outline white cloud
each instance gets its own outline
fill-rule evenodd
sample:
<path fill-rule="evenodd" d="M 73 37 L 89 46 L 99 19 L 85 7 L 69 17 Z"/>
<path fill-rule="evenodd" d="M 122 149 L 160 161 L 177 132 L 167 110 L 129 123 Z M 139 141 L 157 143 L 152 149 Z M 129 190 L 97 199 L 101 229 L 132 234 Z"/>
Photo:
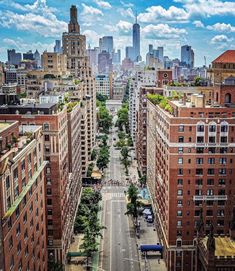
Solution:
<path fill-rule="evenodd" d="M 82 16 L 91 15 L 93 16 L 98 15 L 102 16 L 104 15 L 102 11 L 98 9 L 91 6 L 85 5 L 87 4 L 82 3 L 83 8 L 82 15 Z"/>
<path fill-rule="evenodd" d="M 133 8 L 128 7 L 130 8 L 125 9 L 123 8 L 119 9 L 120 14 L 124 17 L 136 18 L 135 17 L 134 13 L 132 9 Z"/>
<path fill-rule="evenodd" d="M 184 9 L 175 7 L 176 6 L 170 6 L 169 9 L 166 9 L 161 6 L 151 6 L 146 9 L 146 12 L 142 13 L 141 12 L 138 16 L 138 20 L 143 23 L 158 22 L 163 20 L 168 21 L 187 21 L 189 16 L 188 15 L 188 14 Z"/>
<path fill-rule="evenodd" d="M 178 1 L 180 0 L 176 1 L 179 2 L 183 3 L 184 8 L 188 11 L 190 16 L 196 15 L 200 16 L 209 17 L 217 15 L 226 15 L 230 14 L 234 15 L 235 11 L 235 2 L 233 1 L 210 0 L 184 0 Z"/>
<path fill-rule="evenodd" d="M 98 0 L 94 0 L 94 1 L 100 8 L 107 9 L 111 9 L 112 7 L 110 3 L 106 1 Z"/>
<path fill-rule="evenodd" d="M 54 43 L 40 43 L 42 42 L 25 43 L 25 41 L 21 38 L 17 37 L 17 38 L 13 40 L 13 39 L 6 38 L 2 41 L 3 43 L 7 48 L 11 47 L 21 52 L 24 52 L 30 50 L 34 50 L 38 49 L 41 53 L 46 50 L 49 51 L 53 51 L 53 49 Z"/>
<path fill-rule="evenodd" d="M 67 24 L 63 21 L 58 20 L 54 13 L 55 9 L 48 7 L 45 0 L 37 0 L 31 5 L 21 5 L 15 2 L 11 2 L 11 7 L 12 5 L 16 8 L 21 11 L 21 13 L 9 11 L 9 10 L 0 11 L 0 26 L 8 28 L 14 28 L 21 31 L 33 32 L 45 37 L 59 37 L 64 30 L 65 32 L 67 28 Z"/>
<path fill-rule="evenodd" d="M 133 7 L 134 7 L 134 4 L 130 3 L 125 3 L 124 1 L 120 1 L 120 2 L 123 7 L 128 7 L 126 8 Z"/>
<path fill-rule="evenodd" d="M 204 28 L 204 25 L 201 21 L 197 20 L 193 22 L 193 25 L 195 25 L 195 27 L 200 28 Z"/>
<path fill-rule="evenodd" d="M 176 28 L 172 27 L 167 24 L 161 24 L 155 25 L 151 24 L 144 27 L 141 32 L 142 32 L 145 38 L 150 39 L 176 39 L 186 35 L 187 33 L 188 32 L 184 29 Z"/>
<path fill-rule="evenodd" d="M 97 46 L 99 43 L 99 37 L 100 37 L 95 31 L 91 30 L 85 30 L 83 33 L 86 37 L 87 44 L 89 44 L 93 47 Z"/>
<path fill-rule="evenodd" d="M 104 28 L 108 30 L 110 32 L 112 32 L 118 34 L 120 36 L 127 36 L 131 35 L 132 27 L 133 25 L 129 22 L 121 20 L 115 25 L 105 25 Z"/>
<path fill-rule="evenodd" d="M 207 29 L 210 30 L 221 32 L 235 32 L 235 27 L 230 24 L 221 23 L 217 23 L 213 25 L 209 25 L 208 24 Z"/>
<path fill-rule="evenodd" d="M 37 33 L 45 37 L 56 37 L 60 36 L 63 31 L 66 31 L 67 27 L 66 23 L 57 19 L 55 15 L 51 13 L 42 15 L 31 13 L 22 14 L 14 13 L 10 11 L 5 11 L 4 13 L 0 14 L 0 25 L 7 28 L 15 28 L 18 30 Z"/>
<path fill-rule="evenodd" d="M 228 37 L 229 36 L 223 35 L 218 35 L 214 36 L 211 40 L 212 45 L 213 44 L 217 44 L 226 43 L 226 44 L 232 41 L 233 41 L 233 39 Z"/>

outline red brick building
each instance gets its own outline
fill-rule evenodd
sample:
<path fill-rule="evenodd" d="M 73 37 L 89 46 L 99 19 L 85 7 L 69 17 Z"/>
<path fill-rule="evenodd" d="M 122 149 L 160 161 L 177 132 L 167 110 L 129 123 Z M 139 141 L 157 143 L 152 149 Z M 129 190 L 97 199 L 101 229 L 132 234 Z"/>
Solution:
<path fill-rule="evenodd" d="M 138 163 L 138 167 L 141 172 L 142 175 L 146 175 L 147 171 L 147 94 L 161 94 L 162 96 L 163 90 L 164 89 L 153 87 L 142 87 L 140 88 L 139 101 L 139 109 L 137 112 L 137 120 L 136 141 L 136 156 Z"/>
<path fill-rule="evenodd" d="M 44 160 L 48 161 L 45 169 L 46 195 L 47 227 L 47 245 L 49 261 L 55 261 L 64 263 L 66 259 L 66 253 L 71 241 L 73 230 L 73 224 L 79 202 L 81 187 L 81 154 L 80 135 L 79 131 L 81 122 L 80 105 L 78 104 L 68 112 L 66 106 L 60 108 L 55 104 L 39 104 L 41 105 L 14 106 L 0 107 L 0 120 L 18 120 L 23 125 L 41 125 L 44 138 Z M 73 133 L 67 134 L 72 131 Z"/>
<path fill-rule="evenodd" d="M 229 235 L 229 224 L 234 204 L 235 146 L 234 142 L 235 134 L 235 110 L 234 106 L 235 102 L 232 95 L 229 103 L 222 103 L 226 98 L 227 91 L 235 92 L 235 85 L 230 85 L 226 92 L 223 85 L 217 90 L 219 99 L 212 101 L 212 105 L 206 105 L 204 95 L 196 94 L 192 95 L 190 100 L 168 100 L 165 109 L 147 99 L 147 180 L 153 201 L 159 235 L 165 248 L 165 258 L 168 270 L 193 270 L 197 270 L 196 244 L 197 226 L 200 220 L 201 209 L 203 211 L 202 215 L 205 222 L 205 235 L 209 234 L 209 227 L 212 222 L 216 236 Z"/>
<path fill-rule="evenodd" d="M 156 73 L 157 79 L 157 87 L 161 88 L 165 85 L 169 84 L 173 79 L 172 70 L 166 69 L 161 69 L 157 70 L 157 75 Z"/>
<path fill-rule="evenodd" d="M 45 196 L 44 169 L 47 163 L 43 161 L 43 146 L 44 142 L 41 126 L 19 126 L 19 122 L 0 122 L 0 145 L 1 149 L 0 160 L 0 237 L 0 270 L 25 270 L 29 271 L 34 270 L 40 270 L 47 271 L 46 231 L 45 202 Z"/>

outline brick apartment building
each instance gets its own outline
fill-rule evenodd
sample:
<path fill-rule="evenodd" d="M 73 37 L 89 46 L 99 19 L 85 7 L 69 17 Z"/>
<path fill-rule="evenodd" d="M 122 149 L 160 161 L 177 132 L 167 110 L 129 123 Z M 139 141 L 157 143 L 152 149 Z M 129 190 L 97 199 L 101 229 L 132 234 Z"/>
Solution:
<path fill-rule="evenodd" d="M 167 102 L 171 109 L 171 114 L 157 104 L 153 104 L 149 98 L 147 102 L 147 181 L 153 201 L 157 227 L 161 241 L 165 247 L 164 254 L 168 270 L 197 270 L 196 243 L 198 226 L 202 215 L 204 221 L 205 235 L 210 234 L 210 225 L 213 224 L 215 236 L 229 235 L 229 226 L 234 205 L 234 192 L 235 146 L 234 142 L 235 134 L 235 100 L 233 94 L 235 90 L 235 85 L 230 78 L 219 85 L 215 87 L 215 95 L 211 105 L 206 105 L 205 96 L 200 94 L 193 94 L 190 100 L 172 100 Z"/>
<path fill-rule="evenodd" d="M 74 218 L 78 207 L 81 188 L 81 170 L 80 127 L 81 120 L 80 105 L 75 103 L 73 107 L 68 110 L 67 106 L 63 106 L 63 108 L 59 108 L 57 104 L 49 104 L 9 106 L 4 106 L 0 107 L 0 120 L 18 120 L 21 125 L 41 125 L 44 138 L 44 159 L 48 162 L 45 169 L 46 187 L 46 200 L 47 222 L 47 241 L 48 257 L 49 261 L 56 261 L 64 263 L 67 249 L 69 247 L 73 231 Z"/>
<path fill-rule="evenodd" d="M 161 94 L 162 96 L 163 90 L 164 89 L 153 87 L 146 87 L 144 86 L 140 88 L 139 101 L 139 109 L 137 112 L 137 119 L 136 140 L 136 156 L 138 164 L 138 167 L 141 172 L 142 175 L 146 175 L 147 171 L 147 94 Z"/>
<path fill-rule="evenodd" d="M 0 220 L 0 269 L 16 271 L 23 270 L 29 271 L 34 270 L 40 270 L 47 271 L 46 230 L 45 201 L 45 195 L 44 170 L 46 163 L 43 156 L 44 152 L 43 146 L 44 140 L 42 133 L 42 127 L 29 125 L 19 126 L 19 122 L 0 122 Z"/>

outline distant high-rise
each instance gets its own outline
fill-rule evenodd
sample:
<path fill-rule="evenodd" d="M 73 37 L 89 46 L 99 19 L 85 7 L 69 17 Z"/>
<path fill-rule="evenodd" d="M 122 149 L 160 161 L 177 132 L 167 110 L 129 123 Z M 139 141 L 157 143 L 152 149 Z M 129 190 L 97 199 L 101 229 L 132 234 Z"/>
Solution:
<path fill-rule="evenodd" d="M 162 47 L 157 47 L 158 55 L 159 60 L 162 62 L 164 61 L 164 48 Z"/>
<path fill-rule="evenodd" d="M 103 52 L 99 53 L 98 58 L 98 72 L 101 74 L 110 74 L 108 73 L 112 72 L 112 59 L 110 53 L 109 53 L 106 51 L 101 51 Z"/>
<path fill-rule="evenodd" d="M 140 26 L 137 22 L 137 15 L 136 17 L 136 21 L 134 25 L 133 26 L 133 45 L 134 55 L 135 61 L 139 61 L 141 59 L 140 52 Z"/>
<path fill-rule="evenodd" d="M 190 45 L 185 45 L 181 47 L 181 59 L 182 65 L 183 65 L 189 68 L 193 68 L 194 66 L 194 52 Z"/>
<path fill-rule="evenodd" d="M 126 49 L 126 58 L 131 60 L 134 61 L 135 61 L 135 57 L 134 48 L 131 46 L 127 46 Z"/>
<path fill-rule="evenodd" d="M 61 40 L 55 40 L 54 52 L 57 53 L 62 53 Z"/>
<path fill-rule="evenodd" d="M 27 51 L 29 52 L 23 53 L 23 59 L 26 60 L 34 60 L 34 55 L 32 51 L 32 50 Z"/>
<path fill-rule="evenodd" d="M 112 54 L 113 50 L 113 37 L 111 36 L 105 36 L 101 38 L 100 37 L 99 44 L 99 45 L 101 52 L 104 51 L 108 52 L 108 53 Z"/>
<path fill-rule="evenodd" d="M 13 50 L 7 50 L 8 59 L 8 63 L 11 65 L 19 65 L 22 59 L 21 53 L 16 53 L 15 49 L 11 49 Z"/>
<path fill-rule="evenodd" d="M 34 54 L 34 60 L 35 60 L 37 64 L 37 68 L 41 67 L 41 56 L 39 52 L 38 51 L 37 49 Z"/>

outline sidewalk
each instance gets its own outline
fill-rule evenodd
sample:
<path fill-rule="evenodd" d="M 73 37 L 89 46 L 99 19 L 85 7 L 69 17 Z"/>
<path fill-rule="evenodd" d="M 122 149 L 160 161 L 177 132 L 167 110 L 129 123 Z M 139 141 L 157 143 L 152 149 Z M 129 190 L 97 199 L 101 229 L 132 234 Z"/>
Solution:
<path fill-rule="evenodd" d="M 156 252 L 149 252 L 147 256 L 145 262 L 145 257 L 141 255 L 141 253 L 139 250 L 139 255 L 140 265 L 141 271 L 167 271 L 164 260 L 160 259 L 160 253 Z M 154 223 L 150 224 L 149 224 L 145 221 L 144 217 L 139 217 L 138 219 L 140 222 L 140 238 L 135 240 L 137 240 L 138 247 L 142 244 L 155 244 L 159 243 L 159 239 L 158 236 Z M 137 161 L 133 160 L 131 165 L 129 169 L 130 177 L 135 184 L 138 184 L 138 178 Z"/>

